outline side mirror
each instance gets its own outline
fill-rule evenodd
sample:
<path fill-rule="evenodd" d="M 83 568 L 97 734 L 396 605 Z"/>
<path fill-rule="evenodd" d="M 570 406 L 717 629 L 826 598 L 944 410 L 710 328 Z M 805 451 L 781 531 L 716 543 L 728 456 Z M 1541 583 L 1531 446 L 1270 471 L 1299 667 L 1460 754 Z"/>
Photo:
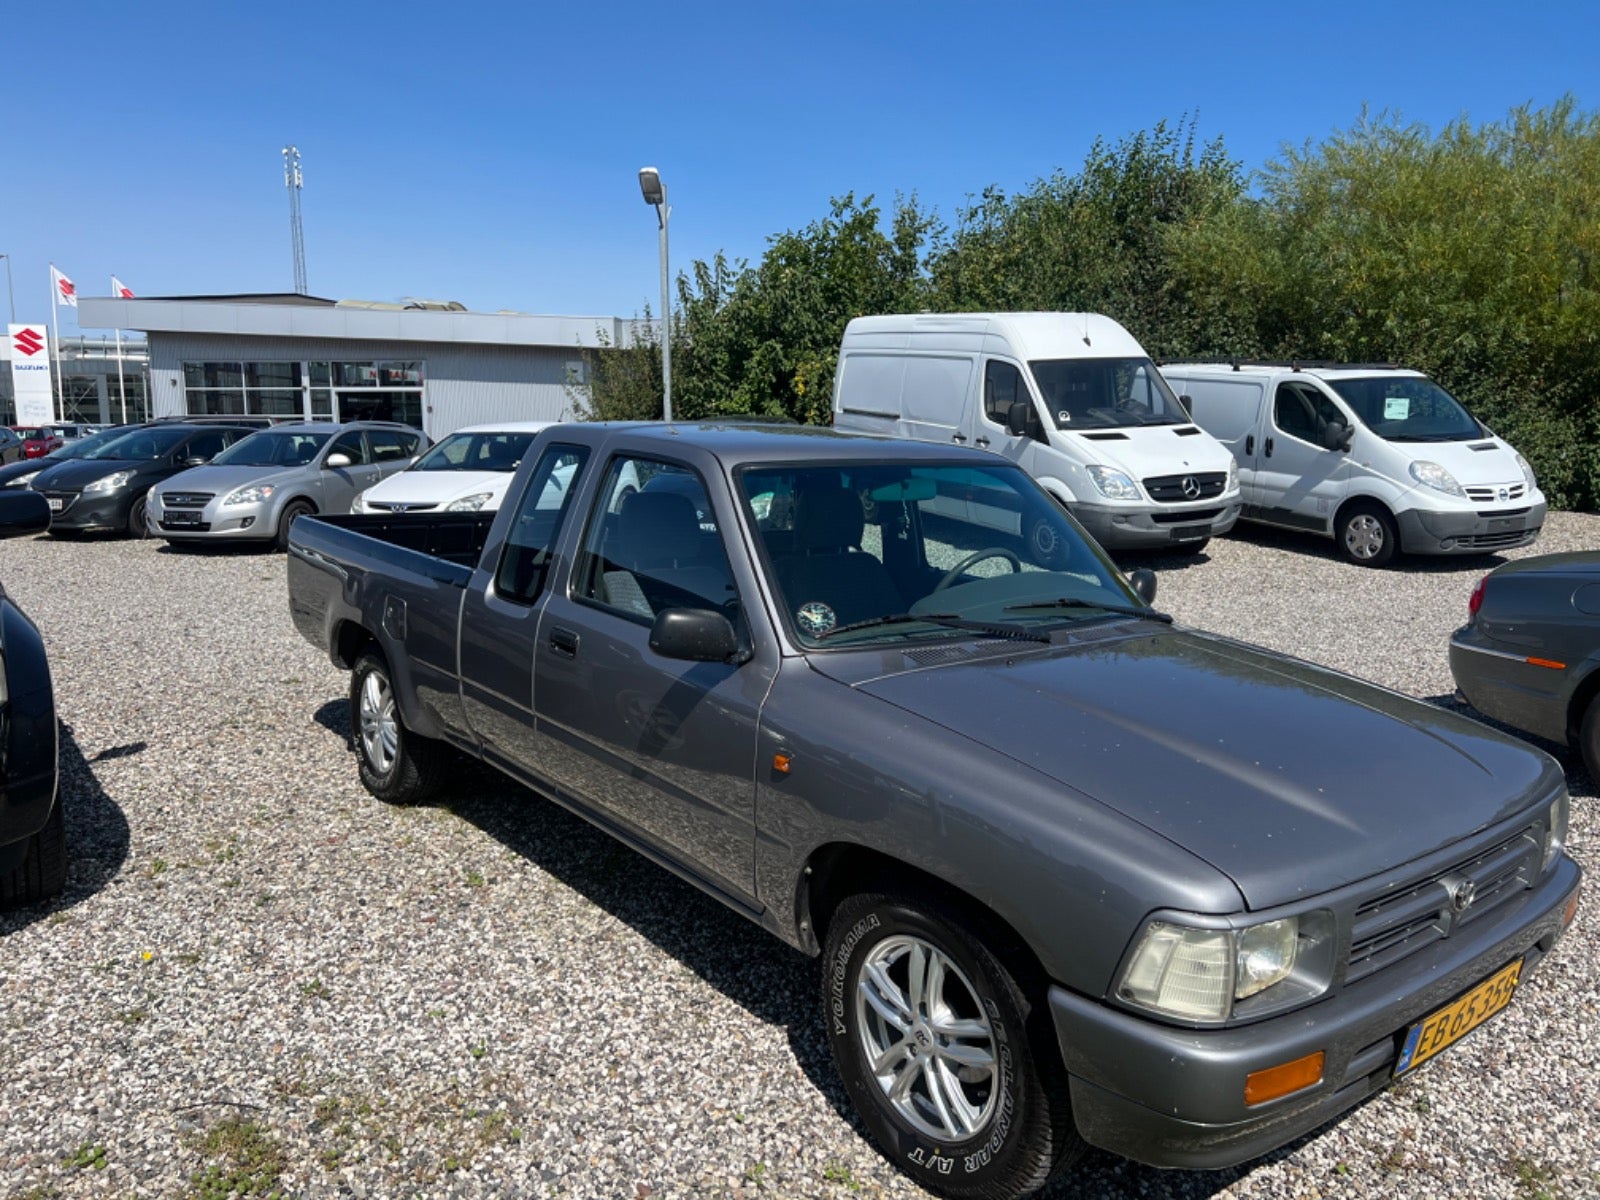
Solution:
<path fill-rule="evenodd" d="M 1014 436 L 1023 436 L 1027 434 L 1032 410 L 1030 404 L 1026 401 L 1020 400 L 1012 403 L 1008 409 L 1006 421 L 1008 432 Z"/>
<path fill-rule="evenodd" d="M 665 658 L 705 662 L 727 662 L 739 654 L 738 639 L 731 622 L 722 613 L 707 609 L 669 608 L 659 613 L 654 620 L 649 640 L 650 649 Z"/>
<path fill-rule="evenodd" d="M 1353 431 L 1341 421 L 1329 421 L 1322 426 L 1320 440 L 1322 447 L 1327 450 L 1340 451 L 1348 450 L 1353 438 Z"/>
<path fill-rule="evenodd" d="M 336 452 L 329 455 L 325 460 L 324 465 L 325 469 L 341 469 L 350 467 L 354 462 L 348 455 L 341 452 Z"/>
<path fill-rule="evenodd" d="M 186 457 L 183 461 L 182 465 L 189 467 L 194 467 L 207 464 L 210 460 L 210 456 L 197 455 Z"/>
<path fill-rule="evenodd" d="M 1192 397 L 1187 394 L 1179 394 L 1177 397 L 1178 401 L 1184 412 L 1192 418 Z"/>
<path fill-rule="evenodd" d="M 47 530 L 51 522 L 49 505 L 44 495 L 37 492 L 22 490 L 14 491 L 0 489 L 0 538 L 8 538 L 41 533 Z"/>
<path fill-rule="evenodd" d="M 1147 568 L 1141 568 L 1134 571 L 1128 576 L 1128 580 L 1136 594 L 1148 605 L 1153 604 L 1157 589 L 1157 576 L 1153 571 Z"/>

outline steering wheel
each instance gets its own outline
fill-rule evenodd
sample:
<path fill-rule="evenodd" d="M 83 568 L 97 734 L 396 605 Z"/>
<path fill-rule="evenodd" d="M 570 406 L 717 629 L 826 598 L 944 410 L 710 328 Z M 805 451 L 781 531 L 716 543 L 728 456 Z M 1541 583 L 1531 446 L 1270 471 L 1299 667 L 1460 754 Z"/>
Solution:
<path fill-rule="evenodd" d="M 946 589 L 953 584 L 971 567 L 990 558 L 1005 558 L 1011 565 L 1013 573 L 1020 573 L 1024 568 L 1018 556 L 1008 549 L 1000 547 L 987 547 L 969 554 L 949 570 L 934 587 L 933 592 L 936 593 Z"/>

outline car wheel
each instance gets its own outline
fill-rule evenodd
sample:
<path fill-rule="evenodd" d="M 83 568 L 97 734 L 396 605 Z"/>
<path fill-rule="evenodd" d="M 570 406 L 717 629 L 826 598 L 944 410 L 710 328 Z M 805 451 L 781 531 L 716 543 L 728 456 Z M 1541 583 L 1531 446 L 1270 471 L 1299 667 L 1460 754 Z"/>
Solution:
<path fill-rule="evenodd" d="M 1053 1042 L 1042 983 L 1027 991 L 950 903 L 932 894 L 923 896 L 856 895 L 842 902 L 830 921 L 823 961 L 822 998 L 833 1058 L 862 1121 L 895 1164 L 922 1186 L 950 1198 L 1013 1196 L 1036 1190 L 1075 1161 L 1086 1148 L 1072 1124 L 1064 1074 Z M 1036 1037 L 1045 1052 L 1033 1053 Z"/>
<path fill-rule="evenodd" d="M 65 886 L 67 867 L 65 828 L 62 802 L 58 794 L 45 825 L 28 840 L 25 858 L 21 865 L 8 875 L 0 876 L 0 909 L 29 905 L 60 894 Z"/>
<path fill-rule="evenodd" d="M 302 501 L 295 501 L 285 506 L 280 516 L 276 536 L 277 545 L 280 551 L 288 551 L 290 528 L 295 520 L 314 511 L 309 503 Z"/>
<path fill-rule="evenodd" d="M 151 532 L 148 519 L 148 511 L 147 496 L 142 495 L 135 499 L 130 507 L 127 523 L 127 533 L 130 538 L 147 538 L 151 536 Z"/>
<path fill-rule="evenodd" d="M 1600 694 L 1590 700 L 1580 724 L 1578 746 L 1592 785 L 1600 788 Z"/>
<path fill-rule="evenodd" d="M 1335 540 L 1341 555 L 1348 561 L 1359 565 L 1376 567 L 1387 564 L 1396 554 L 1398 539 L 1397 529 L 1393 519 L 1385 509 L 1374 503 L 1359 503 L 1351 506 L 1340 516 L 1335 529 Z"/>
<path fill-rule="evenodd" d="M 351 727 L 357 754 L 361 782 L 373 796 L 392 804 L 413 804 L 424 800 L 436 790 L 442 774 L 445 748 L 435 741 L 417 735 L 403 727 L 387 663 L 379 652 L 368 650 L 358 660 L 352 672 L 349 697 Z"/>

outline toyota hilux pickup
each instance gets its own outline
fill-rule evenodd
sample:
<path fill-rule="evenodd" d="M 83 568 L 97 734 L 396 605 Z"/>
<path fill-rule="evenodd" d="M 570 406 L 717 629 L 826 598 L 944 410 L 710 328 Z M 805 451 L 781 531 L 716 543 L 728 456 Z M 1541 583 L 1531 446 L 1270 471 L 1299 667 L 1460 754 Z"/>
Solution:
<path fill-rule="evenodd" d="M 497 513 L 304 518 L 291 529 L 287 595 L 296 628 L 349 674 L 352 737 L 363 785 L 386 801 L 418 801 L 443 782 L 453 751 L 475 756 L 565 806 L 820 961 L 820 1006 L 837 1067 L 868 1131 L 918 1184 L 954 1197 L 1026 1195 L 1069 1167 L 1089 1144 L 1159 1167 L 1220 1167 L 1253 1158 L 1312 1130 L 1441 1053 L 1509 1005 L 1576 915 L 1581 871 L 1564 851 L 1570 801 L 1559 766 L 1546 755 L 1473 721 L 1306 662 L 1179 625 L 1153 607 L 1154 575 L 1123 576 L 1078 525 L 1015 465 L 979 451 L 768 425 L 565 424 L 538 434 Z M 1049 555 L 1027 533 L 1052 522 Z"/>

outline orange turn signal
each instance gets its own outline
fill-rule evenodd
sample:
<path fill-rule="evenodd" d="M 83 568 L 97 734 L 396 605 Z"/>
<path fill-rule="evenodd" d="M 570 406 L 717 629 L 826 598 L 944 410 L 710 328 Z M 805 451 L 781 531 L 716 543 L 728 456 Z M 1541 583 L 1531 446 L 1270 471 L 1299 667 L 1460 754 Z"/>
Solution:
<path fill-rule="evenodd" d="M 1546 668 L 1560 670 L 1565 668 L 1565 663 L 1559 661 L 1536 657 L 1527 657 L 1525 660 L 1528 664 Z"/>
<path fill-rule="evenodd" d="M 1568 901 L 1564 911 L 1562 920 L 1563 928 L 1570 926 L 1576 916 L 1579 906 L 1580 891 L 1575 890 Z"/>
<path fill-rule="evenodd" d="M 776 753 L 773 759 L 773 770 L 779 774 L 788 774 L 791 769 L 792 759 L 790 755 L 782 753 Z"/>
<path fill-rule="evenodd" d="M 1245 1103 L 1252 1106 L 1276 1099 L 1319 1083 L 1323 1076 L 1325 1053 L 1320 1051 L 1293 1061 L 1251 1073 L 1247 1077 L 1245 1087 Z"/>

